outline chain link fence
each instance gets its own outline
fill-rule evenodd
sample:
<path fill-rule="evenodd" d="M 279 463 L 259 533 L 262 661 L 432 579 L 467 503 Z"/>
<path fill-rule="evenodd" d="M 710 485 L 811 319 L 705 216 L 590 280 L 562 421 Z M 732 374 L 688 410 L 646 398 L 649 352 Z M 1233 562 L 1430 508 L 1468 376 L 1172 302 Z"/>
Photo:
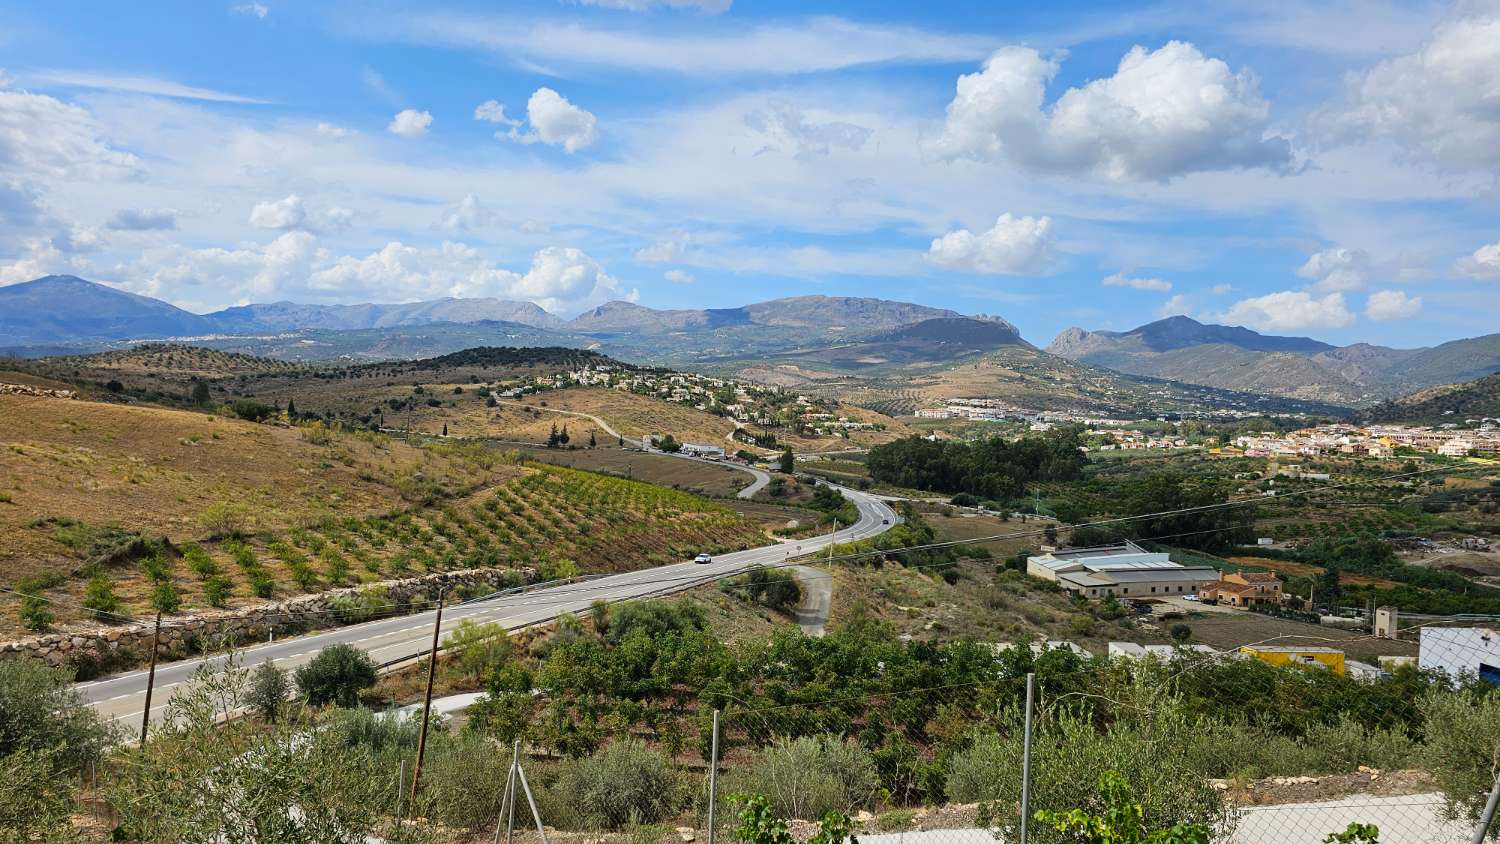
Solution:
<path fill-rule="evenodd" d="M 601 712 L 586 698 L 534 702 L 531 726 L 513 747 L 528 782 L 494 819 L 492 834 L 525 840 L 735 841 L 747 806 L 759 798 L 797 842 L 813 837 L 827 814 L 847 815 L 865 844 L 976 844 L 1105 840 L 1064 829 L 1070 811 L 1098 818 L 1120 817 L 1121 807 L 1138 807 L 1141 830 L 1202 827 L 1210 841 L 1244 844 L 1320 844 L 1328 839 L 1396 844 L 1454 844 L 1485 839 L 1479 829 L 1500 768 L 1500 698 L 1483 677 L 1486 643 L 1446 634 L 1425 641 L 1422 661 L 1395 659 L 1372 671 L 1326 643 L 1279 641 L 1224 651 L 1201 647 L 1120 648 L 1105 659 L 1063 642 L 946 650 L 944 659 L 974 661 L 973 682 L 925 686 L 920 676 L 882 676 L 878 660 L 861 686 L 886 686 L 891 691 L 840 690 L 790 664 L 750 700 L 710 689 L 697 696 L 669 691 L 650 704 Z M 503 781 L 483 786 L 503 795 Z"/>

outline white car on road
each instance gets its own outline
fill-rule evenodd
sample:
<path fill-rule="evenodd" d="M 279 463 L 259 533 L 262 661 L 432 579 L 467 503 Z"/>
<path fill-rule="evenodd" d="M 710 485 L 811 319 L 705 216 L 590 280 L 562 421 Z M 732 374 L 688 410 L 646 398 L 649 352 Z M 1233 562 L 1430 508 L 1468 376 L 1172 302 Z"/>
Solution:
<path fill-rule="evenodd" d="M 712 557 L 706 553 L 700 553 L 695 557 L 694 562 L 698 564 L 707 564 L 712 562 Z"/>

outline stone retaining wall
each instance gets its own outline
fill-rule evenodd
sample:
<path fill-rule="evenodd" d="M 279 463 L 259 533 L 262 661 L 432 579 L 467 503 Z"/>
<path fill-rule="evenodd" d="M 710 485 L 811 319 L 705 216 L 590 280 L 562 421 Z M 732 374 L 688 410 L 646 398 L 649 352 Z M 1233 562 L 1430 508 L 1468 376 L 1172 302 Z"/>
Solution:
<path fill-rule="evenodd" d="M 339 597 L 374 589 L 384 590 L 383 604 L 393 605 L 381 615 L 401 615 L 411 603 L 460 587 L 500 587 L 520 574 L 528 583 L 535 581 L 534 569 L 473 569 L 431 574 L 415 578 L 386 581 L 296 597 L 285 601 L 247 607 L 164 617 L 157 654 L 164 658 L 177 658 L 230 644 L 245 644 L 265 641 L 272 633 L 285 634 L 352 623 L 333 608 Z M 153 625 L 131 624 L 97 628 L 78 628 L 0 644 L 0 657 L 18 653 L 32 655 L 52 665 L 72 664 L 83 678 L 148 662 Z"/>

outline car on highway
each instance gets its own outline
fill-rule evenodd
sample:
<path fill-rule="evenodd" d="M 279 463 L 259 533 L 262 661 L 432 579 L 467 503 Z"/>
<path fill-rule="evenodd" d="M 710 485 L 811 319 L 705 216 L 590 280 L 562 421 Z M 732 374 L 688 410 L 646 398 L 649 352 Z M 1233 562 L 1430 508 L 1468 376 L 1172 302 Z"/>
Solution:
<path fill-rule="evenodd" d="M 698 564 L 707 564 L 712 562 L 712 557 L 707 553 L 700 553 L 694 558 L 694 562 Z"/>

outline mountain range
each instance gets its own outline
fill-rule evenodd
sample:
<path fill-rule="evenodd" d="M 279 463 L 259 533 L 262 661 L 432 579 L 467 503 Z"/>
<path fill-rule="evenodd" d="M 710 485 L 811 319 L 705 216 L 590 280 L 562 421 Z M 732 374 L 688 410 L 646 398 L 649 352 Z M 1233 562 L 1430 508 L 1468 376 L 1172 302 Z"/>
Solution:
<path fill-rule="evenodd" d="M 1350 405 L 1363 404 L 1438 385 L 1475 379 L 1500 370 L 1500 333 L 1459 340 L 1432 347 L 1401 349 L 1362 343 L 1338 347 L 1311 338 L 1265 335 L 1240 327 L 1202 323 L 1185 316 L 1173 316 L 1125 332 L 1091 331 L 1076 327 L 1065 329 L 1047 347 L 1048 352 L 1083 363 L 1127 373 L 1228 389 Z"/>
<path fill-rule="evenodd" d="M 1243 327 L 1202 323 L 1185 316 L 1170 317 L 1127 331 L 1064 330 L 1043 351 L 1035 348 L 1005 319 L 876 298 L 801 296 L 717 309 L 655 309 L 623 301 L 608 302 L 565 320 L 531 303 L 489 298 L 447 299 L 395 304 L 314 305 L 284 302 L 238 306 L 199 315 L 158 300 L 69 276 L 51 276 L 0 288 L 0 350 L 31 357 L 115 347 L 146 339 L 179 338 L 221 349 L 293 360 L 381 360 L 428 357 L 482 345 L 557 346 L 596 350 L 639 363 L 741 370 L 776 368 L 778 380 L 879 380 L 890 391 L 911 379 L 958 367 L 1027 375 L 1038 389 L 1059 379 L 1088 381 L 1111 373 L 1229 391 L 1349 407 L 1367 405 L 1431 387 L 1478 379 L 1500 370 L 1500 333 L 1454 341 L 1430 348 L 1400 349 L 1363 343 L 1339 347 L 1308 337 L 1265 335 Z M 1093 375 L 1059 367 L 1053 362 L 1085 365 Z M 1096 386 L 1103 395 L 1112 389 L 1105 379 Z"/>
<path fill-rule="evenodd" d="M 801 296 L 757 303 L 738 308 L 658 310 L 623 301 L 608 302 L 566 321 L 531 303 L 488 298 L 446 299 L 397 304 L 318 305 L 283 302 L 237 306 L 206 314 L 195 314 L 167 303 L 70 276 L 49 276 L 0 288 L 0 345 L 19 346 L 98 340 L 116 340 L 296 330 L 361 330 L 451 323 L 506 322 L 552 331 L 577 334 L 702 332 L 737 327 L 764 327 L 862 334 L 894 329 L 927 319 L 961 317 L 957 312 L 908 303 L 857 297 Z"/>

